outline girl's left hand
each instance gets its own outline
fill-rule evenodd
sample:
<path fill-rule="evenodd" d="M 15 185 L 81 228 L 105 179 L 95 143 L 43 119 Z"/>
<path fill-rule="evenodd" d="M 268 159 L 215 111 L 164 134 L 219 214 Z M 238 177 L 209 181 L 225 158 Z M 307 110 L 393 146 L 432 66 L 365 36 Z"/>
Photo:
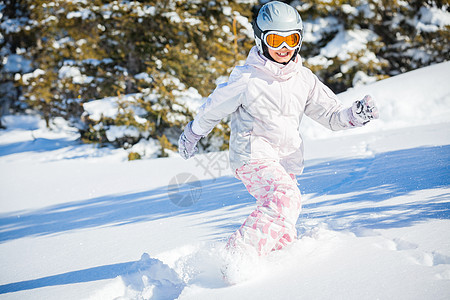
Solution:
<path fill-rule="evenodd" d="M 358 101 L 354 102 L 351 108 L 351 120 L 354 125 L 359 126 L 364 125 L 373 119 L 379 119 L 379 114 L 378 109 L 374 101 L 370 95 L 366 95 L 363 99 Z"/>

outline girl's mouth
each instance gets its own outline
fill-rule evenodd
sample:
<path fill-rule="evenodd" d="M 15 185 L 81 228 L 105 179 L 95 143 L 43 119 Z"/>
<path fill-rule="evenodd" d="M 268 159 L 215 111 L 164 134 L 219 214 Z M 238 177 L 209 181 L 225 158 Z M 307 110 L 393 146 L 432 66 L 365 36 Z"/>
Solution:
<path fill-rule="evenodd" d="M 277 55 L 281 57 L 286 57 L 290 54 L 287 52 L 283 52 L 285 53 L 280 52 L 276 52 Z"/>

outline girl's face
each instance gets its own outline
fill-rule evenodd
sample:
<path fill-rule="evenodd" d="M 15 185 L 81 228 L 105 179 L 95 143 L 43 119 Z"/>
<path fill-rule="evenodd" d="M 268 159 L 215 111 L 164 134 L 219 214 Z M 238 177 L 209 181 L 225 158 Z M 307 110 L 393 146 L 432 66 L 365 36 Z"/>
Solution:
<path fill-rule="evenodd" d="M 296 50 L 290 50 L 286 47 L 282 47 L 284 48 L 277 50 L 273 50 L 269 48 L 268 47 L 268 51 L 271 56 L 276 62 L 281 63 L 287 63 L 292 57 L 295 51 Z"/>

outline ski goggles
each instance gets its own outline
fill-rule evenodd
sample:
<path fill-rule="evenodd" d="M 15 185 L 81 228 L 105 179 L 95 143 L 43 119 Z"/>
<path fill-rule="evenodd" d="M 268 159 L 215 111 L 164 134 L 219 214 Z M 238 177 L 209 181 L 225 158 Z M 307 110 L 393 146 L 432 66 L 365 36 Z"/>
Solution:
<path fill-rule="evenodd" d="M 284 47 L 286 47 L 291 50 L 295 50 L 300 45 L 301 41 L 301 33 L 298 31 L 281 32 L 275 31 L 270 31 L 265 33 L 263 37 L 264 42 L 267 46 L 273 50 L 278 50 Z"/>

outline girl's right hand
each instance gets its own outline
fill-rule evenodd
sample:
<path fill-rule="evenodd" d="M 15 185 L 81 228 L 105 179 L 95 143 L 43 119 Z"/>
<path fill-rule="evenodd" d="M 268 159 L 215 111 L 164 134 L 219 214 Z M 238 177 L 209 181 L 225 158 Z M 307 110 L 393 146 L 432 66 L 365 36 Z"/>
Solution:
<path fill-rule="evenodd" d="M 185 128 L 183 133 L 180 135 L 178 143 L 178 147 L 180 155 L 185 159 L 189 159 L 189 158 L 193 157 L 198 150 L 197 145 L 198 141 L 203 137 L 200 135 L 195 134 L 192 130 L 192 125 L 193 121 L 191 121 Z"/>

